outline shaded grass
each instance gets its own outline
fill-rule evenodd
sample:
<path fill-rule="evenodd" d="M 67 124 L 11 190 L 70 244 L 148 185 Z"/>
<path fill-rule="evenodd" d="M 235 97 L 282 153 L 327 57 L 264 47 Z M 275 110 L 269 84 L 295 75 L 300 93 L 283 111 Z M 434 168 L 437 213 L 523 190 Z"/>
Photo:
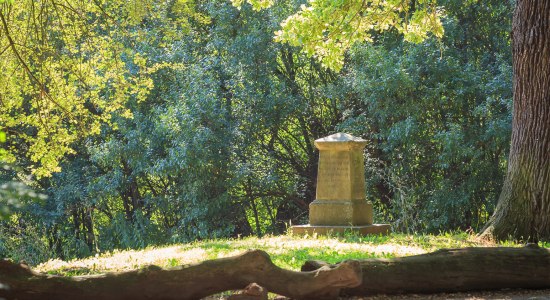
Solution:
<path fill-rule="evenodd" d="M 419 234 L 412 235 L 402 234 L 393 234 L 386 236 L 369 236 L 363 237 L 349 233 L 342 236 L 321 236 L 305 237 L 285 235 L 279 236 L 267 236 L 262 238 L 252 237 L 236 239 L 223 239 L 199 241 L 162 247 L 152 247 L 142 250 L 131 250 L 107 252 L 89 258 L 67 262 L 59 260 L 52 260 L 35 267 L 36 271 L 68 276 L 132 270 L 142 268 L 151 264 L 166 268 L 196 263 L 206 260 L 234 256 L 251 249 L 260 249 L 269 253 L 274 263 L 282 268 L 297 270 L 308 260 L 321 260 L 331 263 L 349 259 L 388 258 L 406 256 L 432 252 L 439 249 L 450 248 L 500 246 L 516 247 L 522 245 L 512 242 L 506 242 L 498 244 L 478 240 L 475 236 L 460 232 L 435 235 Z M 550 247 L 546 242 L 542 247 Z"/>

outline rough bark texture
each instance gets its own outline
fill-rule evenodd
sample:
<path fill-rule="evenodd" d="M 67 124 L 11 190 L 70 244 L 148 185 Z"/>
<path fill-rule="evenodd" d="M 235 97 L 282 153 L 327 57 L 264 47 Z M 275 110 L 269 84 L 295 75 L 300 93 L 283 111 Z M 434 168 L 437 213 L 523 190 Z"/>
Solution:
<path fill-rule="evenodd" d="M 495 212 L 483 231 L 482 235 L 491 235 L 498 239 L 505 239 L 511 237 L 518 239 L 539 239 L 550 240 L 550 0 L 518 0 L 513 19 L 512 38 L 514 77 L 514 104 L 511 147 L 507 174 Z"/>
<path fill-rule="evenodd" d="M 361 286 L 353 288 L 342 289 L 342 295 L 349 296 L 366 296 L 376 294 L 425 293 L 452 292 L 510 288 L 522 288 L 541 289 L 550 287 L 550 250 L 536 247 L 518 248 L 469 248 L 440 250 L 429 254 L 390 259 L 375 259 L 361 260 L 363 279 Z M 323 266 L 329 266 L 325 263 L 316 261 L 309 261 L 302 267 L 303 271 L 313 270 Z"/>
<path fill-rule="evenodd" d="M 268 255 L 262 251 L 250 251 L 242 255 L 236 257 L 213 260 L 194 265 L 167 270 L 155 267 L 129 272 L 99 275 L 66 277 L 38 274 L 23 266 L 0 260 L 0 298 L 9 299 L 77 299 L 81 300 L 96 299 L 198 299 L 227 290 L 243 289 L 250 283 L 254 282 L 274 293 L 297 299 L 333 299 L 338 295 L 341 288 L 358 286 L 362 277 L 359 261 L 344 262 L 335 268 L 323 268 L 309 272 L 295 272 L 279 268 L 272 263 Z"/>

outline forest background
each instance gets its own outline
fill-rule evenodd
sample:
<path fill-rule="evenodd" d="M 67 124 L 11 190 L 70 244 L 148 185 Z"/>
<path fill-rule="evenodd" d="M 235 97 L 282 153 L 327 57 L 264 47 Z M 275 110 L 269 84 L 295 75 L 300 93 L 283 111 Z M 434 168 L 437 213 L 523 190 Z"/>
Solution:
<path fill-rule="evenodd" d="M 1 172 L 4 218 L 0 224 L 0 256 L 35 264 L 56 257 L 67 259 L 113 250 L 215 238 L 284 233 L 288 225 L 307 223 L 308 204 L 314 200 L 318 154 L 312 141 L 336 132 L 346 132 L 369 140 L 365 154 L 367 198 L 374 203 L 376 221 L 392 223 L 393 231 L 431 233 L 455 230 L 480 231 L 494 210 L 506 170 L 511 131 L 512 81 L 510 34 L 514 1 L 438 1 L 445 33 L 442 38 L 431 37 L 419 43 L 409 43 L 395 30 L 372 34 L 372 42 L 354 45 L 346 55 L 343 69 L 336 71 L 324 67 L 319 61 L 300 52 L 299 48 L 276 42 L 274 36 L 282 21 L 298 10 L 303 1 L 278 1 L 259 11 L 247 3 L 237 8 L 229 1 L 50 1 L 26 1 L 1 3 L 0 68 L 0 129 L 5 166 Z"/>

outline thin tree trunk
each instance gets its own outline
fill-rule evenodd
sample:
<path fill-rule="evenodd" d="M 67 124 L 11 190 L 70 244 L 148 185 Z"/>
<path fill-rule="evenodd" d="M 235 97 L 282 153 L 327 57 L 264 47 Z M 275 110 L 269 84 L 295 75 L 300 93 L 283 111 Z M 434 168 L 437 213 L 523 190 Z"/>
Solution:
<path fill-rule="evenodd" d="M 481 235 L 492 236 L 498 239 L 514 238 L 534 241 L 538 239 L 550 240 L 550 0 L 518 0 L 514 15 L 512 32 L 514 79 L 514 100 L 511 147 L 507 174 L 495 212 L 483 230 Z"/>
<path fill-rule="evenodd" d="M 87 207 L 82 209 L 83 220 L 83 224 L 86 232 L 86 242 L 91 252 L 97 252 L 99 251 L 94 232 L 93 227 L 93 207 Z"/>
<path fill-rule="evenodd" d="M 255 223 L 256 231 L 256 236 L 260 238 L 262 237 L 262 233 L 259 218 L 259 214 L 255 200 L 252 196 L 249 200 L 253 211 Z"/>
<path fill-rule="evenodd" d="M 75 206 L 73 206 L 70 208 L 73 219 L 74 229 L 75 236 L 78 240 L 80 237 L 80 220 L 78 212 L 78 208 Z"/>
<path fill-rule="evenodd" d="M 261 237 L 262 233 L 259 218 L 259 214 L 254 195 L 252 193 L 252 185 L 250 177 L 247 178 L 246 189 L 245 187 L 247 197 L 250 205 L 253 211 L 256 229 L 256 233 L 257 237 Z"/>

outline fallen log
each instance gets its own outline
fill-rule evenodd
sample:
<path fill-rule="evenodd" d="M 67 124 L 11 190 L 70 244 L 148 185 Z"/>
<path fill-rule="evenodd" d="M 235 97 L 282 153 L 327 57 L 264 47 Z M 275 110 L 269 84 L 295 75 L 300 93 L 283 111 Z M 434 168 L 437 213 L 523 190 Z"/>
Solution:
<path fill-rule="evenodd" d="M 368 259 L 360 261 L 363 277 L 362 284 L 358 287 L 342 289 L 342 296 L 364 296 L 380 294 L 429 293 L 470 291 L 481 290 L 493 290 L 509 288 L 539 289 L 550 288 L 550 250 L 532 245 L 520 248 L 497 247 L 489 248 L 476 248 L 444 249 L 428 254 L 388 259 Z M 317 269 L 321 267 L 331 267 L 338 266 L 316 261 L 307 261 L 302 268 L 302 272 Z"/>
<path fill-rule="evenodd" d="M 272 292 L 295 299 L 332 299 L 337 297 L 341 288 L 358 286 L 362 277 L 359 261 L 348 261 L 331 268 L 323 267 L 311 271 L 297 272 L 282 269 L 273 264 L 266 252 L 254 250 L 235 257 L 212 260 L 189 266 L 183 266 L 166 270 L 158 267 L 150 267 L 135 271 L 84 276 L 69 277 L 40 274 L 32 271 L 27 266 L 6 261 L 0 261 L 0 298 L 25 300 L 26 299 L 77 299 L 81 300 L 102 299 L 199 299 L 206 296 L 229 290 L 241 289 L 254 282 Z"/>
<path fill-rule="evenodd" d="M 339 296 L 366 296 L 376 294 L 451 292 L 513 288 L 528 288 L 535 289 L 550 288 L 550 250 L 531 246 L 520 248 L 469 248 L 440 250 L 429 254 L 389 259 L 369 259 L 358 261 L 348 261 L 333 265 L 317 261 L 309 261 L 302 268 L 302 272 L 295 272 L 279 268 L 273 264 L 264 251 L 250 251 L 235 257 L 206 261 L 202 263 L 165 270 L 158 267 L 150 267 L 136 271 L 96 275 L 65 277 L 35 273 L 26 266 L 0 260 L 0 298 L 13 299 L 198 299 L 227 290 L 242 289 L 250 283 L 256 283 L 271 292 L 295 299 L 334 299 Z"/>

